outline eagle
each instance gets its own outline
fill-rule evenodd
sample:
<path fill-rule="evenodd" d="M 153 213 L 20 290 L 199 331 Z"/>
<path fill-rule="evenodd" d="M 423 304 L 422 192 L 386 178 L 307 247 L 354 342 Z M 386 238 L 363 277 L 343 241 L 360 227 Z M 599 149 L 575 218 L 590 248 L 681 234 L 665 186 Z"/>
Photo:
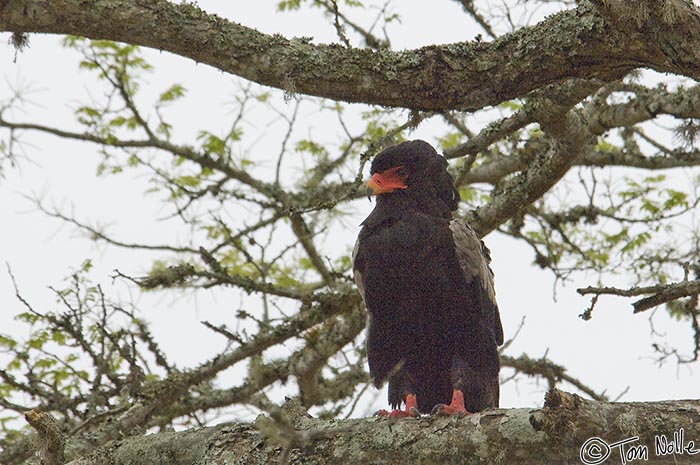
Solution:
<path fill-rule="evenodd" d="M 472 228 L 454 214 L 460 199 L 446 161 L 427 141 L 415 140 L 401 143 L 381 151 L 372 161 L 368 192 L 376 196 L 375 208 L 363 222 L 353 253 L 354 278 L 368 311 L 367 353 L 371 377 L 378 388 L 388 381 L 388 399 L 393 411 L 380 410 L 378 414 L 393 417 L 416 416 L 427 413 L 463 416 L 499 405 L 499 361 L 498 346 L 503 343 L 503 330 L 495 297 L 493 273 L 490 267 L 490 252 Z"/>

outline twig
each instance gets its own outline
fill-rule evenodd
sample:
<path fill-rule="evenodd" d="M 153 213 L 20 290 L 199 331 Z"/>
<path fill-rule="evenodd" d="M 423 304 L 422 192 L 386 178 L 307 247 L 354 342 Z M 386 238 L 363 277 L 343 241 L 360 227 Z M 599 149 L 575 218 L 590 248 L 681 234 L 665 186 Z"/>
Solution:
<path fill-rule="evenodd" d="M 461 4 L 463 8 L 481 27 L 490 37 L 495 39 L 496 35 L 491 26 L 482 15 L 478 12 L 474 6 L 474 0 L 456 0 Z"/>
<path fill-rule="evenodd" d="M 516 358 L 508 356 L 501 355 L 501 363 L 503 366 L 510 367 L 526 375 L 533 376 L 541 376 L 547 379 L 552 389 L 557 382 L 564 381 L 571 384 L 595 400 L 602 401 L 606 401 L 609 399 L 604 394 L 598 393 L 578 379 L 568 374 L 563 366 L 557 365 L 545 357 L 538 359 L 532 359 L 525 355 Z"/>
<path fill-rule="evenodd" d="M 334 26 L 338 35 L 340 40 L 343 42 L 346 47 L 351 48 L 351 45 L 347 37 L 344 32 L 344 29 L 339 20 L 340 16 L 338 6 L 336 0 L 329 0 L 332 6 L 334 17 Z"/>
<path fill-rule="evenodd" d="M 700 280 L 678 282 L 667 285 L 660 285 L 641 287 L 634 287 L 627 289 L 623 289 L 612 287 L 590 287 L 576 289 L 580 295 L 594 294 L 595 295 L 613 295 L 625 297 L 630 297 L 651 294 L 651 296 L 633 302 L 634 313 L 638 313 L 681 298 L 700 294 Z"/>

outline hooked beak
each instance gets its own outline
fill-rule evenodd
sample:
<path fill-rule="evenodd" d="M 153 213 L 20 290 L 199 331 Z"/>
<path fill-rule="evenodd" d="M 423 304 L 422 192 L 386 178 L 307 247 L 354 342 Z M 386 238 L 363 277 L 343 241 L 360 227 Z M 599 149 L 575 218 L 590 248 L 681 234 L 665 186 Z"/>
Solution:
<path fill-rule="evenodd" d="M 398 189 L 405 189 L 409 186 L 405 185 L 404 179 L 401 178 L 395 173 L 403 167 L 396 167 L 380 173 L 373 174 L 367 184 L 367 191 L 368 198 L 374 195 L 379 195 L 392 192 Z"/>
<path fill-rule="evenodd" d="M 367 184 L 366 193 L 368 199 L 371 203 L 371 197 L 378 194 L 381 189 L 375 178 L 375 176 L 379 176 L 376 174 L 371 177 Z"/>

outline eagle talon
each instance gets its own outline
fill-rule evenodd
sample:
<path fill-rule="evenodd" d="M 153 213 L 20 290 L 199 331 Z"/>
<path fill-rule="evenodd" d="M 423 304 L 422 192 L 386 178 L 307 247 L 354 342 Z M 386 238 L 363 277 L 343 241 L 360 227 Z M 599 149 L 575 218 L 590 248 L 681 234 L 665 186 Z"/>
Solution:
<path fill-rule="evenodd" d="M 397 409 L 393 410 L 390 412 L 384 409 L 377 411 L 375 415 L 380 416 L 384 416 L 390 418 L 398 418 L 419 417 L 421 415 L 417 407 L 417 402 L 415 394 L 407 394 L 405 401 L 405 410 Z"/>
<path fill-rule="evenodd" d="M 462 418 L 470 414 L 466 409 L 461 409 L 457 407 L 449 405 L 443 404 L 438 404 L 431 410 L 431 415 L 446 416 L 455 416 L 458 418 Z"/>
<path fill-rule="evenodd" d="M 431 410 L 431 415 L 450 416 L 456 416 L 458 419 L 470 414 L 470 412 L 466 410 L 462 390 L 454 389 L 452 399 L 450 405 L 442 404 L 438 404 Z"/>
<path fill-rule="evenodd" d="M 397 409 L 390 412 L 384 409 L 379 410 L 375 414 L 375 416 L 378 416 L 390 418 L 401 418 L 420 417 L 420 413 L 415 406 L 405 410 L 401 410 Z"/>

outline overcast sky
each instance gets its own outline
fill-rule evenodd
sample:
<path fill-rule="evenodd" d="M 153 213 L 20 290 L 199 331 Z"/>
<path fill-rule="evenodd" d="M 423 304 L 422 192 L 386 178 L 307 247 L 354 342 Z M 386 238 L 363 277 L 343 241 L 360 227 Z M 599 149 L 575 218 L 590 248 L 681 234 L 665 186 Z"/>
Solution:
<path fill-rule="evenodd" d="M 194 298 L 174 293 L 140 296 L 131 288 L 109 278 L 115 268 L 135 275 L 148 269 L 151 261 L 161 255 L 115 249 L 96 245 L 72 227 L 40 214 L 26 197 L 38 197 L 82 219 L 111 226 L 109 231 L 121 239 L 146 243 L 176 242 L 186 236 L 172 221 L 154 221 L 168 214 L 157 197 L 143 194 L 148 187 L 145 177 L 131 175 L 96 177 L 96 146 L 68 142 L 29 132 L 24 136 L 26 157 L 15 167 L 5 166 L 5 178 L 0 180 L 0 299 L 0 332 L 21 336 L 27 329 L 12 319 L 22 308 L 16 299 L 4 262 L 11 267 L 23 295 L 39 310 L 56 309 L 49 286 L 60 287 L 62 279 L 89 257 L 96 264 L 92 276 L 110 293 L 136 299 L 165 349 L 182 366 L 195 366 L 224 346 L 199 324 L 202 319 L 229 324 L 232 293 L 198 292 Z M 586 323 L 578 317 L 590 301 L 575 294 L 575 287 L 595 283 L 595 277 L 578 276 L 576 282 L 554 288 L 552 275 L 533 266 L 531 252 L 524 246 L 495 232 L 485 239 L 492 251 L 497 293 L 507 338 L 511 337 L 524 317 L 526 326 L 507 353 L 515 357 L 525 352 L 532 357 L 547 355 L 592 388 L 615 396 L 630 387 L 623 400 L 655 400 L 697 397 L 697 367 L 669 363 L 659 368 L 654 360 L 651 345 L 649 314 L 633 315 L 628 300 L 602 297 L 592 320 Z M 72 109 L 94 92 L 91 75 L 77 70 L 78 55 L 62 47 L 58 36 L 31 36 L 31 46 L 17 57 L 5 34 L 0 37 L 0 102 L 5 102 L 17 88 L 28 92 L 29 103 L 7 117 L 15 120 L 73 128 Z M 148 52 L 147 58 L 156 68 L 149 80 L 154 95 L 175 80 L 189 88 L 189 103 L 176 118 L 184 127 L 193 116 L 198 127 L 220 128 L 220 121 L 230 116 L 230 108 L 222 104 L 236 92 L 236 79 L 208 67 L 166 53 Z M 218 2 L 212 0 L 197 2 L 205 9 L 269 33 L 277 32 L 289 36 L 313 36 L 318 43 L 335 40 L 335 30 L 317 14 L 276 14 L 272 1 Z M 391 29 L 395 49 L 471 39 L 476 31 L 466 26 L 456 1 L 432 2 L 428 16 L 424 8 L 406 9 L 396 1 L 404 20 Z M 544 386 L 529 382 L 508 383 L 502 388 L 502 407 L 541 405 Z M 690 349 L 690 329 L 660 314 L 654 320 L 655 328 L 683 348 Z M 427 124 L 410 136 L 434 141 L 436 135 Z M 360 226 L 338 242 L 338 247 L 350 247 Z M 371 203 L 357 203 L 359 219 L 371 211 Z M 240 376 L 233 372 L 223 382 L 236 383 Z M 385 404 L 383 392 L 376 406 Z M 177 136 L 185 139 L 191 135 L 181 133 Z M 0 129 L 0 139 L 8 137 Z M 263 142 L 255 147 L 264 150 Z"/>

